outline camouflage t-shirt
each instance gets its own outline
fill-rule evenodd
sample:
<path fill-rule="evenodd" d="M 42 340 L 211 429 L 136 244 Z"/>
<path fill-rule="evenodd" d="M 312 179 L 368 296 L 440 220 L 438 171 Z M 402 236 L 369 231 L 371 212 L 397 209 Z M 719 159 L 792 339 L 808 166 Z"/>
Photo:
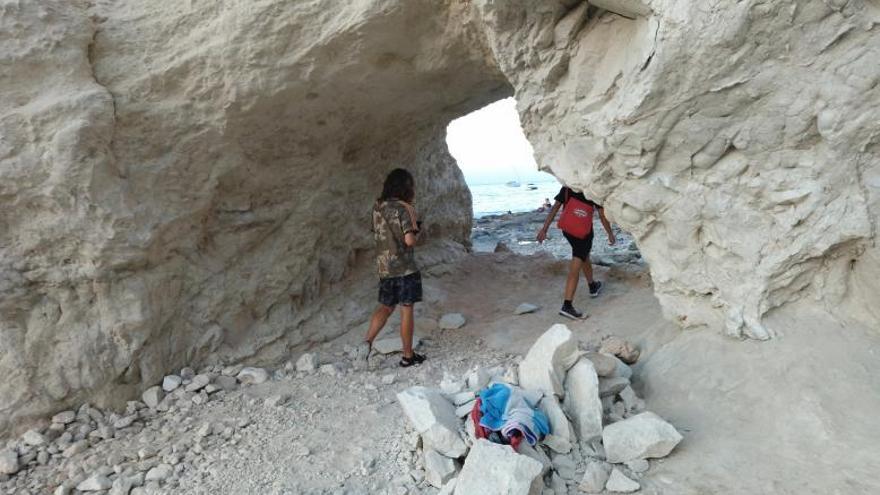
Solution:
<path fill-rule="evenodd" d="M 376 245 L 377 263 L 379 278 L 400 277 L 417 272 L 413 248 L 405 245 L 404 238 L 406 233 L 419 231 L 415 222 L 415 211 L 410 212 L 406 203 L 396 200 L 378 201 L 373 207 L 373 228 Z"/>

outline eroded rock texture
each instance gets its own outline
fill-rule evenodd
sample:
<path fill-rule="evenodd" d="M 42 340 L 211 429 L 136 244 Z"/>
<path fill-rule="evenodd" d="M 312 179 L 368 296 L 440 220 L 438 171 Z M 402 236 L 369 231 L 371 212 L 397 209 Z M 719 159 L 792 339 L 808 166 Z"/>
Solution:
<path fill-rule="evenodd" d="M 848 316 L 877 320 L 876 306 L 880 263 L 875 237 L 880 210 L 880 112 L 880 2 L 860 0 L 702 2 L 614 0 L 592 2 L 624 15 L 608 12 L 584 2 L 485 1 L 476 2 L 500 67 L 514 85 L 525 129 L 543 166 L 568 183 L 587 189 L 590 195 L 606 204 L 612 218 L 634 233 L 651 269 L 657 293 L 667 315 L 685 326 L 704 325 L 726 329 L 728 334 L 766 340 L 774 333 L 761 321 L 769 310 L 805 296 L 831 308 L 844 307 Z"/>
<path fill-rule="evenodd" d="M 387 170 L 398 165 L 414 169 L 429 239 L 466 243 L 470 225 L 470 196 L 443 142 L 447 121 L 516 90 L 525 127 L 544 166 L 607 205 L 612 217 L 636 235 L 668 315 L 684 325 L 705 324 L 761 340 L 773 334 L 761 318 L 774 307 L 805 297 L 875 322 L 880 256 L 874 239 L 880 204 L 878 153 L 879 3 L 865 0 L 703 2 L 603 0 L 592 4 L 569 0 L 371 0 L 362 2 L 65 0 L 0 1 L 0 274 L 0 434 L 14 424 L 87 399 L 101 406 L 118 404 L 178 365 L 214 360 L 271 360 L 293 348 L 337 335 L 365 311 L 349 297 L 358 280 L 369 280 L 369 208 Z"/>
<path fill-rule="evenodd" d="M 511 93 L 463 4 L 439 5 L 432 1 L 377 2 L 304 2 L 100 1 L 94 5 L 66 0 L 0 2 L 0 137 L 0 193 L 5 211 L 0 217 L 0 433 L 13 422 L 86 400 L 116 405 L 173 368 L 210 359 L 266 361 L 299 346 L 338 335 L 365 310 L 346 295 L 358 266 L 371 279 L 369 212 L 386 173 L 396 165 L 411 168 L 417 178 L 418 202 L 429 238 L 467 243 L 470 231 L 470 195 L 445 145 L 445 127 L 451 119 Z"/>

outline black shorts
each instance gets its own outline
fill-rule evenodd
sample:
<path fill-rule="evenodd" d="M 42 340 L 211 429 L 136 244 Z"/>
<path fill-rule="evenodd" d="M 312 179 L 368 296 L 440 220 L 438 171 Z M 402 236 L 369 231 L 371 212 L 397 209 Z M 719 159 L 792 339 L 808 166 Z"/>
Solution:
<path fill-rule="evenodd" d="M 411 305 L 422 300 L 422 285 L 420 272 L 416 272 L 411 274 L 399 277 L 392 277 L 380 279 L 379 284 L 379 295 L 378 299 L 379 303 L 388 306 L 394 306 L 398 304 Z"/>
<path fill-rule="evenodd" d="M 567 239 L 572 248 L 572 254 L 573 258 L 578 258 L 584 261 L 588 261 L 594 237 L 594 233 L 591 231 L 586 238 L 581 239 L 574 237 L 567 233 L 563 232 L 564 237 Z"/>

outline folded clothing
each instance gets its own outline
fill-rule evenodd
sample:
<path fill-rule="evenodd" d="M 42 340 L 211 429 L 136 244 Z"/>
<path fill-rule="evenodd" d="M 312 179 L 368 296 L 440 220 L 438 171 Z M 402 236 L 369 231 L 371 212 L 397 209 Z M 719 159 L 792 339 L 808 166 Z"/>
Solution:
<path fill-rule="evenodd" d="M 539 439 L 550 432 L 549 420 L 544 413 L 527 400 L 523 390 L 518 387 L 502 383 L 495 383 L 479 392 L 481 417 L 479 424 L 489 430 L 501 432 L 502 436 L 509 440 L 516 437 L 518 433 L 522 435 L 530 445 L 535 445 Z"/>

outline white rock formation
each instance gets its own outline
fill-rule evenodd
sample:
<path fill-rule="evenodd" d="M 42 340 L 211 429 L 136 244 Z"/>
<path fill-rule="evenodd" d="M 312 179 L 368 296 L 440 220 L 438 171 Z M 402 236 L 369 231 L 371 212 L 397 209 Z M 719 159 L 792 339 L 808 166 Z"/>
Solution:
<path fill-rule="evenodd" d="M 568 371 L 565 381 L 565 396 L 564 407 L 572 421 L 579 441 L 586 444 L 602 435 L 603 407 L 600 399 L 598 378 L 591 362 L 587 359 L 581 359 Z"/>
<path fill-rule="evenodd" d="M 607 426 L 602 433 L 602 438 L 607 460 L 613 463 L 620 463 L 639 459 L 666 457 L 682 439 L 681 434 L 670 424 L 652 412 L 645 412 Z"/>
<path fill-rule="evenodd" d="M 455 416 L 455 410 L 451 402 L 442 397 L 439 393 L 426 387 L 413 386 L 397 394 L 398 400 L 414 429 L 420 434 L 427 445 L 443 455 L 452 458 L 460 457 L 468 451 L 459 433 L 460 420 Z"/>
<path fill-rule="evenodd" d="M 515 91 L 522 121 L 542 166 L 606 206 L 610 217 L 634 234 L 652 272 L 655 289 L 668 317 L 685 326 L 709 325 L 733 335 L 764 339 L 774 335 L 763 318 L 773 308 L 809 297 L 830 311 L 877 326 L 880 312 L 880 248 L 875 241 L 880 209 L 880 138 L 875 131 L 880 99 L 876 0 L 781 0 L 774 2 L 682 2 L 675 0 L 528 0 L 453 2 L 410 1 L 317 3 L 264 0 L 231 3 L 121 0 L 110 2 L 7 2 L 0 7 L 0 79 L 3 90 L 0 106 L 0 273 L 0 435 L 15 425 L 84 401 L 120 407 L 184 362 L 272 361 L 344 331 L 367 313 L 373 290 L 368 210 L 388 169 L 402 164 L 415 172 L 426 241 L 450 253 L 468 243 L 470 198 L 462 177 L 446 149 L 443 132 L 449 120 Z"/>
<path fill-rule="evenodd" d="M 519 376 L 520 384 L 524 389 L 541 391 L 547 394 L 555 394 L 561 397 L 564 393 L 562 383 L 565 378 L 565 372 L 577 361 L 579 354 L 577 343 L 569 329 L 564 324 L 555 324 L 542 335 L 529 350 L 519 367 Z"/>
<path fill-rule="evenodd" d="M 492 443 L 484 439 L 479 439 L 475 444 L 465 461 L 462 471 L 457 480 L 454 494 L 459 495 L 539 495 L 544 487 L 540 475 L 544 466 L 540 462 L 524 455 L 519 455 L 509 446 Z"/>
<path fill-rule="evenodd" d="M 875 241 L 880 209 L 880 137 L 875 130 L 880 101 L 877 24 L 880 20 L 880 5 L 875 1 L 782 0 L 771 2 L 682 2 L 675 0 L 605 0 L 588 2 L 513 0 L 504 2 L 477 0 L 477 7 L 495 58 L 515 88 L 521 120 L 543 168 L 607 207 L 608 216 L 635 235 L 640 249 L 651 268 L 655 289 L 667 316 L 685 326 L 709 325 L 733 335 L 766 340 L 774 334 L 762 317 L 773 308 L 804 297 L 821 299 L 827 308 L 839 307 L 847 317 L 878 322 L 876 294 L 880 292 L 880 247 Z"/>

